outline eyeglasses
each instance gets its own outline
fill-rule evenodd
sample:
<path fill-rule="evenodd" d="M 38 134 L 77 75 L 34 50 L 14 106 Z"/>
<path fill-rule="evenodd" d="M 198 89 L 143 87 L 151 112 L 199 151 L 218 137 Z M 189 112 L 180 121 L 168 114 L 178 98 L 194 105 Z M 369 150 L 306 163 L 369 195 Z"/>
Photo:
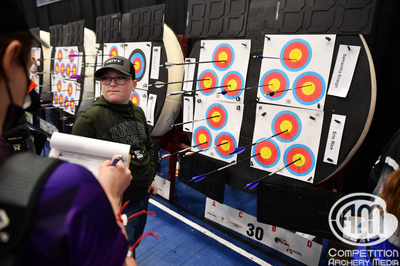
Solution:
<path fill-rule="evenodd" d="M 99 79 L 101 83 L 101 84 L 106 85 L 110 85 L 113 79 L 117 85 L 124 85 L 126 84 L 128 80 L 132 79 L 132 78 L 124 76 L 111 77 L 103 76 L 105 77 L 100 77 Z"/>

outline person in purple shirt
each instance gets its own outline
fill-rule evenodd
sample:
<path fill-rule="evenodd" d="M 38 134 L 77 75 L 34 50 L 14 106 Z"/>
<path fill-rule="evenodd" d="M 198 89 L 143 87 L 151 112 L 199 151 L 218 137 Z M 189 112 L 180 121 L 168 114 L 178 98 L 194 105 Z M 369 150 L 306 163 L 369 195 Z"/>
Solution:
<path fill-rule="evenodd" d="M 34 209 L 33 219 L 28 232 L 27 240 L 22 243 L 25 247 L 22 254 L 22 265 L 127 265 L 137 265 L 132 257 L 127 256 L 129 247 L 125 230 L 118 216 L 120 210 L 118 199 L 129 184 L 132 178 L 130 170 L 124 166 L 122 162 L 118 162 L 115 166 L 110 166 L 111 162 L 107 160 L 99 168 L 98 180 L 87 170 L 80 166 L 64 162 L 58 165 L 50 175 L 42 188 Z M 31 34 L 24 14 L 16 2 L 10 0 L 3 3 L 0 9 L 0 135 L 14 125 L 18 120 L 23 111 L 22 107 L 28 91 L 29 81 L 28 71 L 31 64 L 30 56 L 31 44 L 34 38 L 46 47 L 44 42 Z M 0 142 L 0 163 L 6 162 L 10 154 L 7 146 L 4 142 Z M 1 230 L 6 230 L 3 220 Z"/>

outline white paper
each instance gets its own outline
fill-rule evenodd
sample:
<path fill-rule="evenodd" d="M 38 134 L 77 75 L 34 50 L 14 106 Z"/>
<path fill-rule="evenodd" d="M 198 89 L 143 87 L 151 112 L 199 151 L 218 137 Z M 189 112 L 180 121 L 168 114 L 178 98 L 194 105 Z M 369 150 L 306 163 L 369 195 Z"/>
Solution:
<path fill-rule="evenodd" d="M 351 83 L 354 73 L 359 54 L 361 48 L 360 46 L 340 45 L 339 48 L 334 69 L 328 91 L 328 95 L 336 96 L 344 98 L 347 96 Z"/>
<path fill-rule="evenodd" d="M 85 167 L 97 177 L 99 167 L 106 159 L 110 160 L 114 155 L 118 154 L 122 155 L 122 159 L 126 167 L 130 160 L 129 150 L 130 152 L 130 145 L 84 137 L 68 134 L 55 132 L 50 139 L 50 146 L 51 150 L 48 156 L 55 158 L 77 164 Z"/>
<path fill-rule="evenodd" d="M 207 197 L 206 201 L 205 214 L 205 218 L 215 222 L 236 232 L 268 246 L 290 257 L 307 265 L 318 265 L 322 249 L 322 245 L 295 234 L 285 229 L 270 225 L 257 222 L 257 218 L 223 204 L 221 204 Z"/>
<path fill-rule="evenodd" d="M 343 132 L 345 124 L 346 116 L 333 114 L 332 117 L 329 130 L 327 142 L 323 161 L 332 164 L 337 165 L 338 158 L 340 149 Z"/>
<path fill-rule="evenodd" d="M 157 175 L 156 175 L 154 179 L 157 185 L 157 195 L 159 195 L 168 200 L 170 199 L 170 187 L 171 185 L 170 181 Z"/>
<path fill-rule="evenodd" d="M 151 63 L 152 61 L 150 77 L 152 79 L 158 79 L 159 77 L 159 72 L 161 56 L 161 47 L 159 46 L 154 46 L 152 50 L 152 58 Z"/>
<path fill-rule="evenodd" d="M 146 117 L 148 126 L 149 125 L 154 126 L 154 116 L 155 108 L 157 100 L 157 95 L 155 94 L 149 94 L 149 98 L 147 104 Z"/>
<path fill-rule="evenodd" d="M 194 80 L 194 75 L 196 64 L 188 64 L 184 66 L 186 67 L 185 68 L 184 81 L 182 90 L 187 91 L 191 91 L 193 87 L 193 81 L 189 82 L 185 82 L 187 81 Z M 186 57 L 185 62 L 189 62 L 191 63 L 196 62 L 196 58 L 187 58 Z"/>
<path fill-rule="evenodd" d="M 183 96 L 183 123 L 193 121 L 193 102 L 194 98 L 185 96 L 184 98 Z M 190 123 L 182 125 L 182 128 L 184 132 L 192 132 L 193 130 L 193 123 Z"/>
<path fill-rule="evenodd" d="M 94 91 L 95 91 L 94 97 L 96 97 L 96 98 L 101 96 L 102 94 L 101 86 L 100 81 L 96 80 L 95 83 L 95 87 Z"/>

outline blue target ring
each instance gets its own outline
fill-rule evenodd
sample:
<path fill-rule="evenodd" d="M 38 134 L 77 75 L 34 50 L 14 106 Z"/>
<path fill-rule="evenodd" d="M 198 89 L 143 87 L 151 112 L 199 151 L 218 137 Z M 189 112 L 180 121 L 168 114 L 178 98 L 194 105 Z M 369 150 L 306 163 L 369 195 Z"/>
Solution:
<path fill-rule="evenodd" d="M 233 157 L 235 154 L 228 155 L 237 147 L 237 143 L 235 138 L 231 133 L 227 132 L 221 132 L 216 136 L 214 146 L 221 144 L 224 140 L 228 142 L 229 144 L 229 149 L 225 150 L 225 147 L 226 145 L 227 144 L 216 147 L 215 150 L 219 156 L 225 159 L 229 159 Z"/>
<path fill-rule="evenodd" d="M 294 88 L 302 86 L 306 83 L 312 83 L 314 89 L 313 93 L 309 95 L 305 95 L 302 88 L 297 89 L 293 91 L 293 95 L 298 102 L 305 105 L 312 105 L 317 103 L 324 97 L 326 90 L 326 84 L 322 76 L 315 72 L 304 72 L 295 79 L 294 84 Z"/>
<path fill-rule="evenodd" d="M 283 131 L 285 128 L 282 131 L 282 125 L 287 125 L 291 126 L 289 132 L 284 133 L 280 135 L 276 136 L 276 139 L 283 142 L 291 142 L 297 139 L 299 136 L 302 130 L 302 124 L 300 119 L 294 112 L 290 111 L 281 111 L 273 118 L 271 126 L 272 131 L 274 135 Z"/>
<path fill-rule="evenodd" d="M 293 156 L 302 156 L 305 161 L 302 166 L 297 166 L 296 163 L 293 164 L 286 168 L 290 173 L 296 176 L 303 176 L 307 175 L 311 173 L 315 167 L 315 157 L 313 153 L 310 148 L 302 144 L 295 144 L 291 146 L 285 151 L 283 158 L 284 160 L 284 164 L 286 165 L 292 162 L 293 158 Z"/>
<path fill-rule="evenodd" d="M 227 60 L 224 62 L 214 62 L 213 64 L 215 68 L 221 71 L 226 70 L 231 67 L 234 61 L 235 57 L 234 48 L 233 50 L 232 46 L 226 43 L 221 43 L 223 44 L 218 45 L 214 51 L 212 55 L 213 62 L 214 61 Z"/>
<path fill-rule="evenodd" d="M 253 146 L 252 151 L 252 156 L 261 152 L 263 148 L 267 148 L 270 149 L 271 153 L 271 157 L 269 158 L 263 158 L 261 154 L 257 156 L 253 157 L 257 164 L 261 166 L 266 168 L 270 168 L 276 165 L 279 161 L 281 154 L 280 149 L 276 142 L 275 141 L 271 139 L 263 141 L 266 138 L 262 138 L 258 140 L 257 139 L 257 144 Z"/>
<path fill-rule="evenodd" d="M 289 79 L 286 73 L 281 70 L 277 69 L 272 69 L 264 74 L 261 79 L 260 82 L 259 87 L 260 85 L 260 90 L 263 94 L 264 97 L 270 100 L 275 101 L 276 101 L 282 98 L 286 95 L 288 91 L 287 90 L 289 87 Z M 277 91 L 284 91 L 279 93 L 272 96 L 268 95 L 268 92 L 274 92 Z M 267 84 L 273 84 L 268 86 L 267 85 Z"/>
<path fill-rule="evenodd" d="M 281 51 L 280 57 L 282 58 L 281 63 L 286 70 L 291 71 L 298 71 L 302 70 L 307 67 L 311 60 L 312 56 L 312 50 L 310 44 L 306 41 L 302 39 L 293 39 L 285 44 Z M 301 51 L 301 58 L 293 58 L 294 60 L 289 60 L 293 56 L 293 51 L 297 51 L 294 53 L 299 54 Z"/>
<path fill-rule="evenodd" d="M 212 117 L 216 114 L 220 116 L 220 117 L 215 118 L 207 119 L 207 123 L 209 127 L 215 130 L 219 130 L 225 127 L 226 124 L 228 120 L 228 113 L 226 109 L 222 104 L 216 103 L 211 105 L 210 105 L 206 112 L 206 116 L 208 117 Z"/>

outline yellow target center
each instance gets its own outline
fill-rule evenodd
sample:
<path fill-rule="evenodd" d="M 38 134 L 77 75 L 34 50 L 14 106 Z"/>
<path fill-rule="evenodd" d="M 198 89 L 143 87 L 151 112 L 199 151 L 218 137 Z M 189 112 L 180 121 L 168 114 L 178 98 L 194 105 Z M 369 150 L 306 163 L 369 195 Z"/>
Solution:
<path fill-rule="evenodd" d="M 281 131 L 283 131 L 287 130 L 286 134 L 287 133 L 291 132 L 293 126 L 291 122 L 287 120 L 285 120 L 281 122 L 280 127 Z"/>
<path fill-rule="evenodd" d="M 212 85 L 212 79 L 208 77 L 203 81 L 203 83 L 206 88 L 210 88 Z"/>
<path fill-rule="evenodd" d="M 111 57 L 112 57 L 116 56 L 116 52 L 114 51 L 111 52 Z"/>
<path fill-rule="evenodd" d="M 218 57 L 218 60 L 223 62 L 220 63 L 224 63 L 227 62 L 228 56 L 226 52 L 221 52 Z"/>
<path fill-rule="evenodd" d="M 296 62 L 300 61 L 302 57 L 302 53 L 300 49 L 296 48 L 294 49 L 290 52 L 289 57 L 292 61 Z"/>
<path fill-rule="evenodd" d="M 230 80 L 227 85 L 228 85 L 228 89 L 231 90 L 235 90 L 237 86 L 237 82 L 234 80 Z"/>
<path fill-rule="evenodd" d="M 305 95 L 312 95 L 315 91 L 315 87 L 314 83 L 310 82 L 307 82 L 303 84 L 304 88 L 303 86 L 302 90 Z"/>
<path fill-rule="evenodd" d="M 298 160 L 298 161 L 293 164 L 298 167 L 302 167 L 305 163 L 305 157 L 303 155 L 299 154 L 295 154 L 292 159 L 294 161 L 300 158 L 300 160 Z"/>
<path fill-rule="evenodd" d="M 281 85 L 279 80 L 275 78 L 274 78 L 270 80 L 269 84 L 272 84 L 270 85 L 269 86 L 270 90 L 273 91 L 277 91 L 280 87 Z"/>
<path fill-rule="evenodd" d="M 136 61 L 133 65 L 135 69 L 136 70 L 140 69 L 140 62 Z"/>
<path fill-rule="evenodd" d="M 220 141 L 222 142 L 220 143 L 224 145 L 221 145 L 221 147 L 224 151 L 228 151 L 230 149 L 230 145 L 228 141 L 226 140 L 222 140 L 224 141 Z"/>
<path fill-rule="evenodd" d="M 221 116 L 219 112 L 215 111 L 214 113 L 213 111 L 212 118 L 213 116 L 212 120 L 217 123 L 221 120 Z"/>
<path fill-rule="evenodd" d="M 260 151 L 260 155 L 265 159 L 269 159 L 272 155 L 272 153 L 271 149 L 267 147 L 263 147 Z"/>
<path fill-rule="evenodd" d="M 137 105 L 137 99 L 135 98 L 133 98 L 132 101 L 133 104 Z"/>
<path fill-rule="evenodd" d="M 199 141 L 200 143 L 204 143 L 207 142 L 207 138 L 205 134 L 200 134 L 199 137 Z"/>

